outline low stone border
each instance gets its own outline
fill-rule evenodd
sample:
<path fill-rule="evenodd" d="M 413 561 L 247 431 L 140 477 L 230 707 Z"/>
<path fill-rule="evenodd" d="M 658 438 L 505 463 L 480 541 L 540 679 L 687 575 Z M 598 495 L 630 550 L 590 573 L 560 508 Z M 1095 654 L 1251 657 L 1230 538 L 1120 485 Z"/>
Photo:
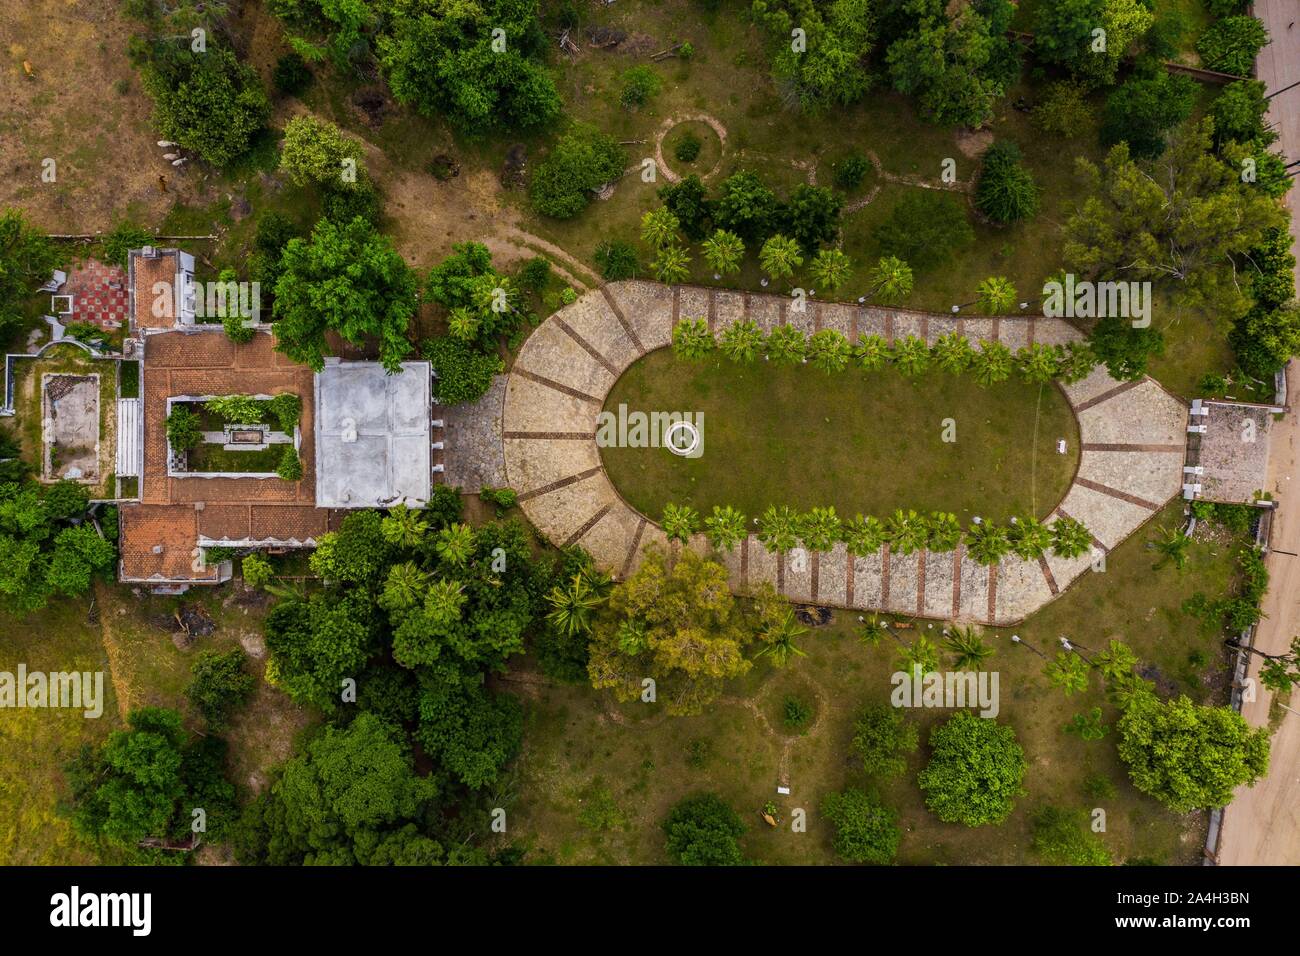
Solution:
<path fill-rule="evenodd" d="M 801 315 L 787 314 L 788 297 L 633 280 L 603 285 L 546 319 L 524 344 L 508 377 L 502 414 L 502 435 L 507 479 L 532 523 L 557 546 L 581 545 L 608 572 L 622 578 L 636 571 L 649 544 L 669 545 L 661 526 L 625 503 L 606 474 L 595 441 L 596 418 L 616 380 L 631 363 L 651 351 L 670 346 L 673 326 L 682 317 L 707 317 L 712 332 L 747 318 L 767 331 L 787 320 L 811 333 L 829 327 L 852 339 L 871 332 L 890 340 L 915 334 L 933 345 L 939 336 L 955 331 L 973 341 L 999 341 L 1013 350 L 1035 343 L 1064 344 L 1082 337 L 1064 320 L 1035 316 L 968 317 L 831 302 L 814 303 Z M 1077 475 L 1061 502 L 1047 517 L 1068 516 L 1083 522 L 1095 534 L 1094 553 L 1072 560 L 1052 555 L 1030 562 L 1011 555 L 989 568 L 974 562 L 962 552 L 891 554 L 887 545 L 870 557 L 851 557 L 842 542 L 803 561 L 771 553 L 752 535 L 733 551 L 716 556 L 728 568 L 732 589 L 742 594 L 767 581 L 792 600 L 930 618 L 1002 625 L 1017 623 L 1064 592 L 1085 571 L 1104 568 L 1104 557 L 1180 492 L 1188 409 L 1150 378 L 1119 383 L 1101 365 L 1082 381 L 1061 387 L 1079 423 L 1081 447 Z M 701 533 L 688 546 L 704 555 L 713 551 Z"/>

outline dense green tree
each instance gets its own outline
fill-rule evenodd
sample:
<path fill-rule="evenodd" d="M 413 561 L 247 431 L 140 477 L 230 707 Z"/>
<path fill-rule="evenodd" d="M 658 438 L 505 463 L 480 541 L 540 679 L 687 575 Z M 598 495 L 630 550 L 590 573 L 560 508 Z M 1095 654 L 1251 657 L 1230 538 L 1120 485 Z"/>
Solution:
<path fill-rule="evenodd" d="M 843 203 L 842 197 L 829 188 L 801 183 L 794 188 L 785 209 L 785 227 L 807 255 L 814 255 L 821 246 L 835 242 L 840 233 L 840 216 Z"/>
<path fill-rule="evenodd" d="M 378 338 L 381 362 L 389 372 L 397 372 L 412 347 L 406 335 L 416 309 L 418 284 L 414 274 L 386 237 L 379 235 L 371 224 L 359 218 L 342 225 L 324 219 L 318 222 L 309 240 L 291 239 L 285 247 L 282 258 L 283 272 L 275 287 L 275 304 L 277 349 L 317 371 L 323 370 L 329 331 L 357 345 L 372 337 Z"/>
<path fill-rule="evenodd" d="M 867 62 L 875 37 L 875 9 L 871 0 L 833 0 L 825 4 L 806 3 L 795 0 L 756 0 L 751 9 L 754 16 L 767 30 L 771 42 L 774 78 L 784 101 L 814 113 L 830 107 L 844 106 L 858 101 L 871 87 L 871 77 Z M 790 40 L 794 26 L 804 30 L 805 49 L 795 51 Z"/>
<path fill-rule="evenodd" d="M 707 190 L 697 175 L 692 174 L 675 183 L 664 186 L 657 192 L 665 207 L 676 218 L 682 231 L 688 239 L 698 242 L 704 239 L 708 233 L 712 218 L 712 205 L 707 196 Z"/>
<path fill-rule="evenodd" d="M 1064 258 L 1068 269 L 1083 276 L 1116 281 L 1150 280 L 1177 292 L 1181 304 L 1204 304 L 1226 315 L 1240 315 L 1247 307 L 1234 258 L 1259 244 L 1268 229 L 1280 224 L 1284 216 L 1273 199 L 1240 179 L 1239 173 L 1212 153 L 1212 122 L 1182 127 L 1161 160 L 1161 175 L 1155 176 L 1132 158 L 1126 144 L 1112 148 L 1102 168 L 1080 160 L 1081 169 L 1091 180 L 1091 193 L 1067 224 Z"/>
<path fill-rule="evenodd" d="M 1244 77 L 1251 75 L 1256 57 L 1269 40 L 1268 32 L 1260 20 L 1251 16 L 1228 16 L 1214 22 L 1197 38 L 1196 47 L 1205 68 Z"/>
<path fill-rule="evenodd" d="M 296 700 L 332 713 L 341 705 L 347 682 L 356 680 L 376 648 L 377 640 L 375 615 L 370 605 L 359 592 L 344 596 L 325 591 L 306 600 L 283 600 L 272 608 L 265 619 L 265 638 L 270 657 L 266 672 L 267 682 L 280 687 Z"/>
<path fill-rule="evenodd" d="M 1267 126 L 1265 117 L 1268 107 L 1265 84 L 1256 80 L 1241 80 L 1226 85 L 1211 104 L 1209 113 L 1214 122 L 1214 131 L 1217 142 L 1229 141 L 1256 142 L 1266 147 L 1277 140 L 1277 133 Z"/>
<path fill-rule="evenodd" d="M 993 720 L 978 717 L 968 711 L 960 711 L 930 732 L 932 755 L 928 764 L 919 774 L 918 783 L 926 795 L 927 806 L 941 821 L 972 826 L 1002 823 L 1011 812 L 1015 798 L 1023 794 L 1022 783 L 1025 770 L 1024 752 L 1016 741 L 1014 729 Z"/>
<path fill-rule="evenodd" d="M 0 344 L 9 340 L 22 326 L 24 319 L 21 307 L 35 289 L 51 278 L 53 271 L 63 262 L 63 257 L 51 241 L 40 231 L 27 222 L 21 210 L 11 207 L 0 214 Z"/>
<path fill-rule="evenodd" d="M 1241 716 L 1229 707 L 1197 705 L 1184 695 L 1174 700 L 1162 700 L 1149 691 L 1133 696 L 1119 722 L 1118 754 L 1127 766 L 1133 785 L 1177 813 L 1226 806 L 1238 786 L 1254 783 L 1267 772 L 1269 757 L 1269 729 L 1249 727 Z"/>
<path fill-rule="evenodd" d="M 705 793 L 682 800 L 671 809 L 663 824 L 667 842 L 667 852 L 672 861 L 680 865 L 701 866 L 731 866 L 740 865 L 745 862 L 737 840 L 746 830 L 737 813 L 719 797 L 713 794 Z"/>
<path fill-rule="evenodd" d="M 1150 358 L 1162 355 L 1164 350 L 1164 337 L 1161 331 L 1152 327 L 1135 327 L 1130 320 L 1113 316 L 1108 316 L 1098 321 L 1089 335 L 1089 343 L 1097 359 L 1105 365 L 1113 378 L 1124 380 L 1140 379 L 1146 374 Z"/>
<path fill-rule="evenodd" d="M 1169 73 L 1162 69 L 1150 74 L 1132 76 L 1108 95 L 1104 110 L 1100 134 L 1103 145 L 1110 146 L 1126 141 L 1132 156 L 1141 159 L 1155 159 L 1166 150 L 1166 133 L 1188 119 L 1196 102 L 1197 92 L 1196 82 L 1188 76 Z"/>
<path fill-rule="evenodd" d="M 779 226 L 784 214 L 783 207 L 774 192 L 752 171 L 742 170 L 729 175 L 720 185 L 718 197 L 714 205 L 714 220 L 718 227 L 739 236 L 748 244 L 760 243 L 771 235 Z"/>
<path fill-rule="evenodd" d="M 893 862 L 901 837 L 901 831 L 897 823 L 895 812 L 876 797 L 853 787 L 839 793 L 833 793 L 824 799 L 821 812 L 834 829 L 833 847 L 840 858 L 848 862 L 885 865 Z"/>
<path fill-rule="evenodd" d="M 1110 854 L 1098 835 L 1087 828 L 1087 815 L 1081 811 L 1073 811 L 1051 806 L 1044 806 L 1033 814 L 1033 848 L 1047 862 L 1054 865 L 1077 866 L 1107 866 L 1112 864 Z"/>
<path fill-rule="evenodd" d="M 437 374 L 436 395 L 440 404 L 453 405 L 475 401 L 485 393 L 491 385 L 494 376 L 504 371 L 503 362 L 498 355 L 479 351 L 463 341 L 446 336 L 427 339 L 422 345 L 422 354 Z"/>
<path fill-rule="evenodd" d="M 576 124 L 560 137 L 550 151 L 536 167 L 529 188 L 529 194 L 534 208 L 543 215 L 559 219 L 571 219 L 584 209 L 595 190 L 619 177 L 624 167 L 624 151 L 611 137 L 586 124 Z"/>
<path fill-rule="evenodd" d="M 300 185 L 329 183 L 351 185 L 347 177 L 354 175 L 358 178 L 364 176 L 364 147 L 360 141 L 343 133 L 336 125 L 308 115 L 294 117 L 286 124 L 281 149 L 280 168 L 294 182 Z"/>
<path fill-rule="evenodd" d="M 1064 66 L 1082 80 L 1094 86 L 1113 84 L 1120 62 L 1138 39 L 1146 33 L 1154 21 L 1154 13 L 1140 0 L 1057 0 L 1037 8 L 1034 35 L 1034 52 L 1042 60 Z M 1105 32 L 1098 36 L 1097 29 Z"/>
<path fill-rule="evenodd" d="M 875 704 L 864 707 L 855 721 L 852 748 L 862 762 L 863 768 L 868 775 L 879 777 L 901 776 L 905 771 L 908 756 L 916 751 L 918 744 L 918 733 L 915 725 L 902 710 L 885 704 Z"/>
<path fill-rule="evenodd" d="M 983 155 L 975 193 L 975 205 L 994 222 L 1005 223 L 1031 218 L 1037 211 L 1038 189 L 1030 173 L 1021 165 L 1021 155 L 1017 145 L 1006 140 L 998 140 Z"/>
<path fill-rule="evenodd" d="M 212 730 L 219 732 L 225 730 L 233 713 L 243 706 L 256 687 L 256 680 L 246 669 L 247 655 L 238 647 L 224 653 L 208 650 L 201 652 L 191 667 L 192 680 L 186 689 L 187 699 L 199 712 Z"/>

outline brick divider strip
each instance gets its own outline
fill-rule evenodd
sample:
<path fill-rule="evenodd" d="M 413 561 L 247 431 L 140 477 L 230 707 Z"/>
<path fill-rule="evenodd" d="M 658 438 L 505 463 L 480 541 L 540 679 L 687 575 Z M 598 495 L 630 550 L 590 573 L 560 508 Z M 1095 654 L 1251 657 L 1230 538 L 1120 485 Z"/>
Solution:
<path fill-rule="evenodd" d="M 1094 397 L 1074 406 L 1074 410 L 1077 415 L 1127 391 L 1143 383 L 1146 379 L 1138 379 L 1124 382 L 1105 391 Z"/>
<path fill-rule="evenodd" d="M 602 285 L 600 289 L 608 305 L 639 354 L 644 354 L 646 350 L 635 330 L 626 317 L 606 285 Z"/>
<path fill-rule="evenodd" d="M 1000 563 L 995 563 L 989 567 L 988 596 L 988 623 L 991 624 L 996 620 L 996 605 L 997 589 L 1000 567 Z"/>
<path fill-rule="evenodd" d="M 965 552 L 964 542 L 959 542 L 954 552 L 953 589 L 952 598 L 952 617 L 955 619 L 959 617 L 960 611 L 962 566 Z"/>
<path fill-rule="evenodd" d="M 889 607 L 890 589 L 890 548 L 887 542 L 882 546 L 881 585 L 881 609 L 887 611 Z"/>
<path fill-rule="evenodd" d="M 916 596 L 917 606 L 917 615 L 923 615 L 925 610 L 925 589 L 927 573 L 928 551 L 923 548 L 919 553 L 917 583 L 917 592 Z"/>
<path fill-rule="evenodd" d="M 575 544 L 599 522 L 613 508 L 613 502 L 606 504 L 599 509 L 579 528 L 572 533 L 566 540 L 563 547 L 568 548 Z"/>
<path fill-rule="evenodd" d="M 1038 563 L 1050 591 L 1053 596 L 1057 596 L 1059 592 L 1058 586 L 1045 555 L 1040 555 L 1038 559 Z"/>
<path fill-rule="evenodd" d="M 581 391 L 548 378 L 526 369 L 517 366 L 511 370 L 511 374 L 517 374 L 524 378 L 565 394 L 596 405 L 604 405 L 602 400 Z"/>
<path fill-rule="evenodd" d="M 855 573 L 855 559 L 853 554 L 846 549 L 846 598 L 845 603 L 850 607 L 854 607 Z"/>
<path fill-rule="evenodd" d="M 1108 452 L 1172 453 L 1183 454 L 1186 450 L 1185 445 L 1151 444 L 1105 443 L 1082 443 L 1080 447 L 1081 451 Z"/>
<path fill-rule="evenodd" d="M 595 441 L 595 432 L 558 432 L 536 431 L 506 431 L 502 433 L 503 439 L 561 440 L 584 440 Z"/>
<path fill-rule="evenodd" d="M 518 495 L 518 501 L 523 502 L 544 495 L 595 475 L 601 471 L 600 465 L 579 473 L 547 484 Z"/>
<path fill-rule="evenodd" d="M 816 603 L 818 599 L 819 585 L 820 557 L 821 552 L 817 551 L 813 551 L 812 556 L 810 578 L 810 599 L 812 603 Z"/>
<path fill-rule="evenodd" d="M 643 533 L 647 523 L 647 519 L 643 516 L 641 516 L 631 542 L 630 548 L 620 571 L 620 579 L 626 579 L 630 572 L 633 563 L 638 552 Z"/>
<path fill-rule="evenodd" d="M 1076 477 L 1075 483 L 1088 489 L 1154 512 L 1160 510 L 1160 505 L 1149 501 L 1140 497 L 1082 477 Z"/>
<path fill-rule="evenodd" d="M 604 368 L 617 380 L 619 373 L 615 366 L 601 353 L 566 322 L 556 314 L 555 320 L 560 329 Z"/>

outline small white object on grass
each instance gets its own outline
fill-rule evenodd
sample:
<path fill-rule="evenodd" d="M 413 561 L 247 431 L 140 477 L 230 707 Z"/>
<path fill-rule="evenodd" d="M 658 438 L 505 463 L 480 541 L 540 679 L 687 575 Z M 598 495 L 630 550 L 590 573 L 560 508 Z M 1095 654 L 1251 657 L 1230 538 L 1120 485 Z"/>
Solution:
<path fill-rule="evenodd" d="M 783 786 L 777 786 L 777 793 L 781 795 L 790 795 L 790 788 Z"/>

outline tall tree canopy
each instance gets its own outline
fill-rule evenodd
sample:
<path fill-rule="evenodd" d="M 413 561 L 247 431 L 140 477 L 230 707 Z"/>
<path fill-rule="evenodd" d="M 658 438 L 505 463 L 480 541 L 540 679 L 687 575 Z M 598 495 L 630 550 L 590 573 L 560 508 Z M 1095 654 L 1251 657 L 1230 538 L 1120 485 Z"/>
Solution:
<path fill-rule="evenodd" d="M 318 222 L 309 239 L 293 238 L 285 245 L 280 262 L 282 273 L 275 287 L 274 315 L 278 350 L 320 372 L 327 351 L 326 332 L 334 331 L 353 344 L 362 344 L 369 337 L 378 337 L 381 363 L 391 372 L 400 371 L 400 364 L 412 348 L 406 334 L 417 305 L 418 281 L 389 239 L 379 234 L 370 223 L 359 217 L 343 225 L 323 218 Z"/>

